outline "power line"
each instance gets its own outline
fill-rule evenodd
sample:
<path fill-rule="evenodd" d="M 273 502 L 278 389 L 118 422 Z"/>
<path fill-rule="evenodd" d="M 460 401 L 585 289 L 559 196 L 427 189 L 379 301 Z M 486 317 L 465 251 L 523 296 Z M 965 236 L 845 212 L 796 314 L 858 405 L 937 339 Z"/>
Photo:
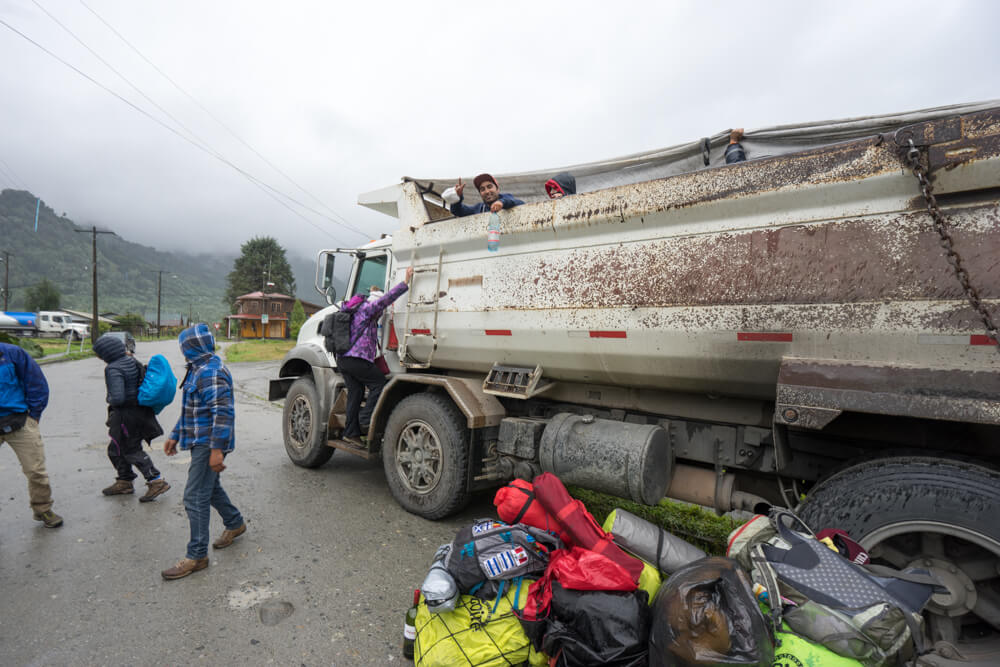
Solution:
<path fill-rule="evenodd" d="M 226 163 L 231 164 L 223 156 L 190 128 L 157 103 L 87 44 L 70 29 L 47 10 L 36 0 L 31 0 L 35 5 L 102 63 L 148 102 L 190 135 L 189 142 L 198 145 L 203 150 Z M 304 208 L 335 223 L 340 224 L 363 236 L 367 236 L 364 232 L 354 227 L 345 220 L 336 220 L 319 211 L 311 208 L 262 181 L 260 183 L 277 194 L 286 198 Z"/>
<path fill-rule="evenodd" d="M 220 155 L 212 153 L 209 149 L 196 143 L 159 119 L 153 116 L 143 109 L 90 76 L 12 26 L 1 18 L 0 24 L 35 46 L 62 64 L 126 104 L 175 135 L 235 170 L 254 184 L 280 204 L 314 228 L 332 238 L 337 238 L 327 230 L 314 223 L 272 193 L 277 193 L 304 208 L 317 214 L 366 238 L 370 236 L 349 224 L 335 220 L 307 206 L 258 179 Z"/>
<path fill-rule="evenodd" d="M 11 184 L 24 190 L 29 190 L 19 178 L 18 178 L 16 173 L 10 165 L 0 158 L 0 164 L 7 169 L 0 168 L 0 172 L 11 182 Z"/>
<path fill-rule="evenodd" d="M 233 137 L 278 173 L 300 190 L 326 209 L 337 218 L 347 224 L 346 219 L 335 210 L 297 182 L 252 146 L 204 106 L 199 101 L 164 72 L 121 34 L 83 0 L 78 1 L 125 44 L 131 49 L 151 67 L 224 129 Z"/>

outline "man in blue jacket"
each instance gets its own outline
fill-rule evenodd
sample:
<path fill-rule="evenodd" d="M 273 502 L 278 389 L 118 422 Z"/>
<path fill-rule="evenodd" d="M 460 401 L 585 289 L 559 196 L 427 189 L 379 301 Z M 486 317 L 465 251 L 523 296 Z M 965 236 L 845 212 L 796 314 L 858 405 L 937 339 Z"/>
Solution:
<path fill-rule="evenodd" d="M 53 503 L 45 462 L 44 447 L 38 424 L 41 414 L 47 405 L 49 394 L 47 382 L 38 364 L 21 347 L 0 342 L 0 444 L 6 442 L 14 451 L 27 478 L 30 504 L 35 520 L 41 521 L 46 528 L 55 528 L 63 525 L 63 519 L 51 510 Z"/>
<path fill-rule="evenodd" d="M 494 213 L 523 204 L 524 202 L 507 193 L 500 193 L 498 184 L 495 178 L 487 172 L 474 177 L 474 184 L 482 199 L 482 203 L 471 206 L 463 204 L 463 195 L 465 186 L 460 178 L 457 185 L 444 191 L 441 195 L 449 205 L 453 215 L 460 217 L 489 211 Z"/>
<path fill-rule="evenodd" d="M 210 565 L 207 555 L 211 508 L 215 508 L 222 518 L 225 529 L 212 546 L 217 549 L 225 548 L 246 531 L 246 525 L 240 512 L 231 502 L 220 481 L 220 474 L 225 468 L 224 457 L 235 448 L 234 418 L 235 414 L 232 376 L 215 352 L 215 340 L 207 324 L 200 323 L 181 332 L 179 342 L 187 363 L 187 371 L 182 386 L 183 403 L 180 417 L 164 444 L 166 456 L 176 455 L 178 448 L 191 451 L 191 460 L 183 499 L 190 526 L 190 539 L 185 557 L 174 566 L 161 572 L 163 578 L 169 580 L 183 578 Z"/>

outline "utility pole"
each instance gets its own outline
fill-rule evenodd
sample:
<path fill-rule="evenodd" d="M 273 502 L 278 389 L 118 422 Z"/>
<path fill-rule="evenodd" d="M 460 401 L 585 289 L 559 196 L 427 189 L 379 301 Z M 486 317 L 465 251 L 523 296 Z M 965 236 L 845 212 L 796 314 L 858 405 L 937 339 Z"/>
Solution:
<path fill-rule="evenodd" d="M 4 311 L 8 311 L 9 287 L 9 266 L 11 253 L 8 251 L 3 251 L 4 257 L 5 272 L 3 296 L 4 296 Z"/>
<path fill-rule="evenodd" d="M 98 303 L 97 255 L 97 245 L 96 247 L 97 234 L 114 234 L 114 232 L 108 231 L 97 231 L 96 226 L 92 226 L 92 230 L 89 231 L 92 235 L 92 305 L 93 310 L 91 332 L 92 345 L 95 344 L 99 336 Z M 89 230 L 74 230 L 75 232 L 88 233 Z"/>
<path fill-rule="evenodd" d="M 162 281 L 162 276 L 163 270 L 158 270 L 157 303 L 157 337 L 161 336 L 161 303 Z"/>

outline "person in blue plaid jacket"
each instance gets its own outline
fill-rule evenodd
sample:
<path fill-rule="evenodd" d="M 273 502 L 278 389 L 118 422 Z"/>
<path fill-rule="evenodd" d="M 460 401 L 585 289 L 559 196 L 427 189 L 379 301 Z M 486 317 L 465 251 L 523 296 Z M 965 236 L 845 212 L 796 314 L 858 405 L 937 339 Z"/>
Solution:
<path fill-rule="evenodd" d="M 207 554 L 209 535 L 210 509 L 214 507 L 222 518 L 225 529 L 213 546 L 217 549 L 225 548 L 246 531 L 246 525 L 240 512 L 231 502 L 220 482 L 220 473 L 225 469 L 224 458 L 235 447 L 234 418 L 235 414 L 232 375 L 215 352 L 215 340 L 207 324 L 197 324 L 181 332 L 179 342 L 187 363 L 187 372 L 181 387 L 183 396 L 181 415 L 164 445 L 166 456 L 173 456 L 179 450 L 191 450 L 191 461 L 184 496 L 184 503 L 190 525 L 190 537 L 185 558 L 161 573 L 165 580 L 179 579 L 209 566 Z"/>

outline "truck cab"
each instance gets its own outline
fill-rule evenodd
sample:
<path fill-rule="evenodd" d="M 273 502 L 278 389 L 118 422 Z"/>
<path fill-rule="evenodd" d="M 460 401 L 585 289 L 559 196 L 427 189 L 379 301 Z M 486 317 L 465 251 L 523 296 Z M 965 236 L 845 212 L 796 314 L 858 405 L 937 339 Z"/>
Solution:
<path fill-rule="evenodd" d="M 60 311 L 39 311 L 37 319 L 39 335 L 43 337 L 61 337 L 75 341 L 82 340 L 90 335 L 90 326 L 83 324 L 74 323 L 70 314 Z"/>

